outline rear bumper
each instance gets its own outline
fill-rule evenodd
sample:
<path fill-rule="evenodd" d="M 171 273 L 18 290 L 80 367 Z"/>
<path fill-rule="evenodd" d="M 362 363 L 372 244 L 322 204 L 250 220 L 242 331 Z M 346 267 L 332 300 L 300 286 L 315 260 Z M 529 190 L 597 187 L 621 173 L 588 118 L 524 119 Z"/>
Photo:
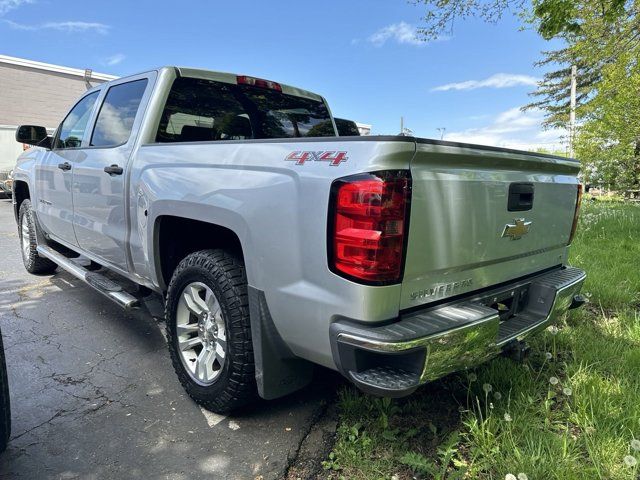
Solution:
<path fill-rule="evenodd" d="M 575 297 L 580 291 L 586 275 L 581 269 L 565 267 L 449 303 L 402 315 L 398 320 L 392 323 L 373 327 L 347 320 L 339 320 L 331 325 L 332 354 L 339 370 L 362 390 L 378 395 L 398 397 L 410 394 L 420 385 L 455 371 L 474 366 L 496 355 L 511 345 L 548 326 L 569 309 L 581 304 Z"/>

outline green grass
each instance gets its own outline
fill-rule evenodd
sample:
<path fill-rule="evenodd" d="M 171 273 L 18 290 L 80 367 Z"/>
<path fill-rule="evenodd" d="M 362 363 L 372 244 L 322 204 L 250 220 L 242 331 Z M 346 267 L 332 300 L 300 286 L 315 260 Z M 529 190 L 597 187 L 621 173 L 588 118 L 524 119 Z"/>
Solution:
<path fill-rule="evenodd" d="M 582 291 L 590 297 L 590 303 L 559 322 L 557 331 L 547 331 L 530 339 L 531 354 L 525 363 L 517 363 L 501 356 L 469 372 L 455 374 L 425 387 L 404 400 L 376 399 L 346 387 L 339 395 L 340 421 L 335 445 L 324 465 L 328 476 L 334 478 L 421 478 L 454 479 L 458 478 L 503 479 L 506 475 L 524 473 L 528 479 L 638 479 L 640 467 L 625 464 L 640 460 L 640 451 L 633 450 L 631 442 L 640 438 L 640 206 L 613 202 L 598 202 L 587 200 L 583 206 L 578 234 L 571 251 L 571 263 L 586 270 L 589 276 Z"/>

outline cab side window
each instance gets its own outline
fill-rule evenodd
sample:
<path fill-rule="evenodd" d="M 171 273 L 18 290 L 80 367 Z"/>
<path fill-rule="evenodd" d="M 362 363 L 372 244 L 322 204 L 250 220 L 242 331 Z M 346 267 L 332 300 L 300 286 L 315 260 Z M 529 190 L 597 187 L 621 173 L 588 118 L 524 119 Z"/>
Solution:
<path fill-rule="evenodd" d="M 125 144 L 129 139 L 137 112 L 148 82 L 147 78 L 110 87 L 107 93 L 97 118 L 90 145 L 101 147 L 113 147 Z"/>
<path fill-rule="evenodd" d="M 76 104 L 63 121 L 59 128 L 59 134 L 55 142 L 55 149 L 73 148 L 77 148 L 81 146 L 82 139 L 94 106 L 99 94 L 99 90 L 84 97 Z"/>

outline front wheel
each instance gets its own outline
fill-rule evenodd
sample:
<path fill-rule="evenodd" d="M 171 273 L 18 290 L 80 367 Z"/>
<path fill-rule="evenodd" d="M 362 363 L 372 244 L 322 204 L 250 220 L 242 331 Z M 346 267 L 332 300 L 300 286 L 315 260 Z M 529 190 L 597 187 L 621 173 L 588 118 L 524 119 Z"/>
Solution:
<path fill-rule="evenodd" d="M 250 327 L 246 275 L 242 261 L 223 250 L 203 250 L 189 255 L 181 261 L 174 273 L 168 289 L 165 313 L 169 348 L 174 368 L 183 387 L 196 402 L 217 413 L 226 413 L 252 402 L 257 398 L 253 350 Z"/>
<path fill-rule="evenodd" d="M 29 199 L 24 199 L 20 205 L 18 219 L 18 225 L 23 263 L 28 273 L 37 274 L 51 273 L 57 269 L 57 264 L 46 258 L 40 257 L 37 250 L 36 221 L 31 207 L 31 203 Z"/>

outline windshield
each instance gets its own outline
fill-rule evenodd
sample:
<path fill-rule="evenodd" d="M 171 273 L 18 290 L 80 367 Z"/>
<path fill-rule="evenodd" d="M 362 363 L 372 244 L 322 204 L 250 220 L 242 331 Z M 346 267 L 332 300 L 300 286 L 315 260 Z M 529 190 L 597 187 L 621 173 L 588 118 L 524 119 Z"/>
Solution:
<path fill-rule="evenodd" d="M 173 142 L 271 138 L 315 137 L 336 136 L 329 112 L 324 102 L 317 100 L 287 94 L 274 90 L 246 85 L 238 85 L 201 79 L 181 77 L 175 80 L 165 106 L 157 134 L 157 142 Z"/>

